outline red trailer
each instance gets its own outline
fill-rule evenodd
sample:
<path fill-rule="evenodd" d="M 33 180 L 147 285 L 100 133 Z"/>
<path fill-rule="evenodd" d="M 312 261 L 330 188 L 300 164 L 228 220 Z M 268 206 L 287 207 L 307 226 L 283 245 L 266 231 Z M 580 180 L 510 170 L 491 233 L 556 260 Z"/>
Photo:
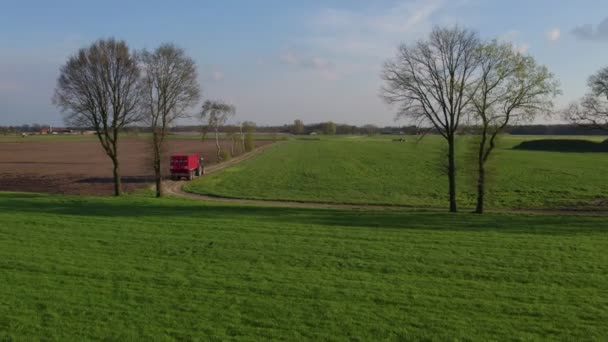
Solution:
<path fill-rule="evenodd" d="M 196 154 L 192 154 L 188 155 L 174 155 L 170 157 L 170 167 L 171 179 L 176 180 L 184 177 L 189 180 L 193 180 L 195 176 L 200 176 L 205 174 L 205 171 L 203 163 L 203 158 Z"/>

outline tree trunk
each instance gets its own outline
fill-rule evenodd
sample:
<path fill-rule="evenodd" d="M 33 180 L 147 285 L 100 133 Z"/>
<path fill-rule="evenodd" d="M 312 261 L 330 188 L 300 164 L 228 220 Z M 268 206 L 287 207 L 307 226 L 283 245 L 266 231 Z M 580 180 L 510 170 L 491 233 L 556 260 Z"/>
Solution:
<path fill-rule="evenodd" d="M 163 194 L 162 189 L 162 183 L 161 164 L 160 155 L 159 150 L 155 151 L 154 166 L 155 175 L 156 193 L 156 197 L 158 198 L 162 197 Z M 157 147 L 154 148 L 157 149 Z"/>
<path fill-rule="evenodd" d="M 113 163 L 113 168 L 114 188 L 114 195 L 116 196 L 120 196 L 121 194 L 121 179 L 120 174 L 119 163 L 117 157 L 113 157 L 112 159 Z"/>
<path fill-rule="evenodd" d="M 485 181 L 485 159 L 487 136 L 487 126 L 484 126 L 479 147 L 478 154 L 477 166 L 478 170 L 477 189 L 477 201 L 476 208 L 475 212 L 479 214 L 483 214 L 484 210 Z"/>
<path fill-rule="evenodd" d="M 455 144 L 454 137 L 452 134 L 448 139 L 448 145 L 449 150 L 448 153 L 448 167 L 449 189 L 450 212 L 457 212 L 456 191 L 456 174 L 455 151 Z"/>
<path fill-rule="evenodd" d="M 483 214 L 484 210 L 485 183 L 485 168 L 483 162 L 482 162 L 480 163 L 479 164 L 478 174 L 477 193 L 477 201 L 476 210 L 475 212 L 479 214 Z"/>
<path fill-rule="evenodd" d="M 217 158 L 218 162 L 221 161 L 221 149 L 219 141 L 219 134 L 217 130 L 216 130 L 215 134 L 216 142 L 217 154 Z"/>

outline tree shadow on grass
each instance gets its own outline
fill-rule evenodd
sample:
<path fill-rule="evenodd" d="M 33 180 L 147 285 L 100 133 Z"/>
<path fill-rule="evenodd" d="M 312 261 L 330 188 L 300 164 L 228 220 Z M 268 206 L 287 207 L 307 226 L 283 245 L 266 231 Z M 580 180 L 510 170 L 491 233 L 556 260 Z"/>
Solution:
<path fill-rule="evenodd" d="M 120 181 L 124 184 L 145 184 L 150 183 L 154 180 L 154 176 L 123 176 Z M 114 184 L 114 177 L 90 177 L 88 178 L 84 178 L 77 181 L 77 183 L 85 183 L 106 184 Z"/>
<path fill-rule="evenodd" d="M 194 219 L 231 219 L 247 221 L 253 225 L 269 223 L 280 224 L 301 224 L 303 229 L 315 226 L 329 226 L 337 228 L 349 228 L 387 230 L 403 229 L 416 230 L 477 232 L 496 232 L 505 233 L 567 235 L 604 232 L 608 233 L 608 219 L 599 217 L 497 214 L 477 215 L 465 213 L 451 214 L 446 212 L 394 210 L 377 211 L 333 209 L 284 208 L 249 206 L 239 206 L 227 204 L 208 204 L 180 199 L 155 199 L 139 197 L 107 198 L 68 196 L 53 196 L 37 194 L 13 193 L 0 193 L 0 210 L 5 213 L 24 214 L 50 214 L 85 217 L 116 218 L 142 218 L 142 224 L 151 219 L 179 224 L 179 221 L 190 222 Z"/>
<path fill-rule="evenodd" d="M 577 139 L 542 139 L 538 140 L 525 141 L 516 146 L 512 149 L 519 150 L 539 151 L 558 152 L 596 153 L 608 152 L 608 140 L 601 142 Z"/>

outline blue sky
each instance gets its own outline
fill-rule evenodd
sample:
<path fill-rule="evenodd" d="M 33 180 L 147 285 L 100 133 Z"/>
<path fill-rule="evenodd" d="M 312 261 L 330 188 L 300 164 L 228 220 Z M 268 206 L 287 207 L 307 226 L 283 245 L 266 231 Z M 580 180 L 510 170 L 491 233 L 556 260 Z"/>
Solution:
<path fill-rule="evenodd" d="M 197 61 L 204 99 L 220 98 L 237 106 L 237 120 L 251 120 L 261 124 L 284 124 L 299 118 L 309 123 L 330 120 L 343 123 L 393 125 L 395 110 L 384 104 L 378 95 L 381 84 L 379 74 L 383 61 L 392 56 L 399 42 L 412 42 L 426 35 L 433 25 L 459 24 L 475 30 L 484 38 L 497 38 L 510 41 L 550 68 L 561 82 L 564 95 L 555 100 L 558 106 L 584 95 L 587 76 L 608 64 L 608 1 L 529 0 L 525 1 L 441 0 L 386 0 L 280 1 L 276 0 L 174 1 L 24 1 L 0 0 L 0 124 L 47 123 L 58 125 L 62 123 L 61 114 L 52 104 L 51 99 L 59 68 L 76 50 L 101 37 L 114 37 L 126 40 L 134 49 L 153 48 L 163 42 L 173 42 L 182 47 Z"/>

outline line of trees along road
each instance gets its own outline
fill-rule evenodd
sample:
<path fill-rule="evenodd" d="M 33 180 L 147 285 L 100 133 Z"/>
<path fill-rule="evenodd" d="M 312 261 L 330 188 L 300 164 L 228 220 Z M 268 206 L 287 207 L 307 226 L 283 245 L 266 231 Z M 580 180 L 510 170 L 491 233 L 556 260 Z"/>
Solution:
<path fill-rule="evenodd" d="M 129 124 L 143 123 L 152 134 L 152 167 L 154 171 L 157 197 L 162 197 L 162 160 L 167 135 L 177 119 L 190 116 L 189 110 L 199 102 L 201 96 L 200 87 L 197 81 L 197 70 L 195 62 L 180 48 L 172 44 L 163 44 L 153 51 L 144 50 L 139 52 L 130 49 L 126 42 L 111 38 L 98 40 L 87 47 L 81 49 L 75 54 L 61 67 L 53 101 L 65 114 L 64 119 L 67 125 L 74 127 L 85 127 L 94 130 L 105 152 L 113 163 L 114 194 L 118 197 L 121 193 L 121 181 L 118 144 L 121 134 Z M 234 107 L 230 106 L 228 112 L 220 108 L 218 113 L 212 111 L 209 119 L 215 123 L 215 132 L 226 122 L 229 114 L 234 114 Z M 207 102 L 201 110 L 202 116 L 208 114 Z M 219 105 L 214 101 L 216 110 Z M 220 151 L 218 142 L 218 157 Z"/>
<path fill-rule="evenodd" d="M 540 113 L 546 113 L 552 106 L 552 99 L 559 91 L 559 85 L 546 67 L 538 65 L 532 57 L 517 51 L 512 44 L 482 41 L 475 32 L 458 26 L 434 28 L 428 38 L 412 44 L 402 44 L 398 49 L 396 56 L 385 63 L 381 77 L 384 81 L 382 95 L 387 103 L 399 106 L 398 116 L 404 116 L 420 125 L 429 125 L 445 139 L 448 148 L 447 165 L 449 208 L 451 212 L 457 212 L 456 159 L 455 147 L 457 134 L 464 120 L 476 123 L 480 137 L 477 156 L 477 203 L 476 212 L 483 213 L 485 188 L 485 165 L 496 145 L 496 138 L 508 125 L 517 121 L 531 120 Z"/>

